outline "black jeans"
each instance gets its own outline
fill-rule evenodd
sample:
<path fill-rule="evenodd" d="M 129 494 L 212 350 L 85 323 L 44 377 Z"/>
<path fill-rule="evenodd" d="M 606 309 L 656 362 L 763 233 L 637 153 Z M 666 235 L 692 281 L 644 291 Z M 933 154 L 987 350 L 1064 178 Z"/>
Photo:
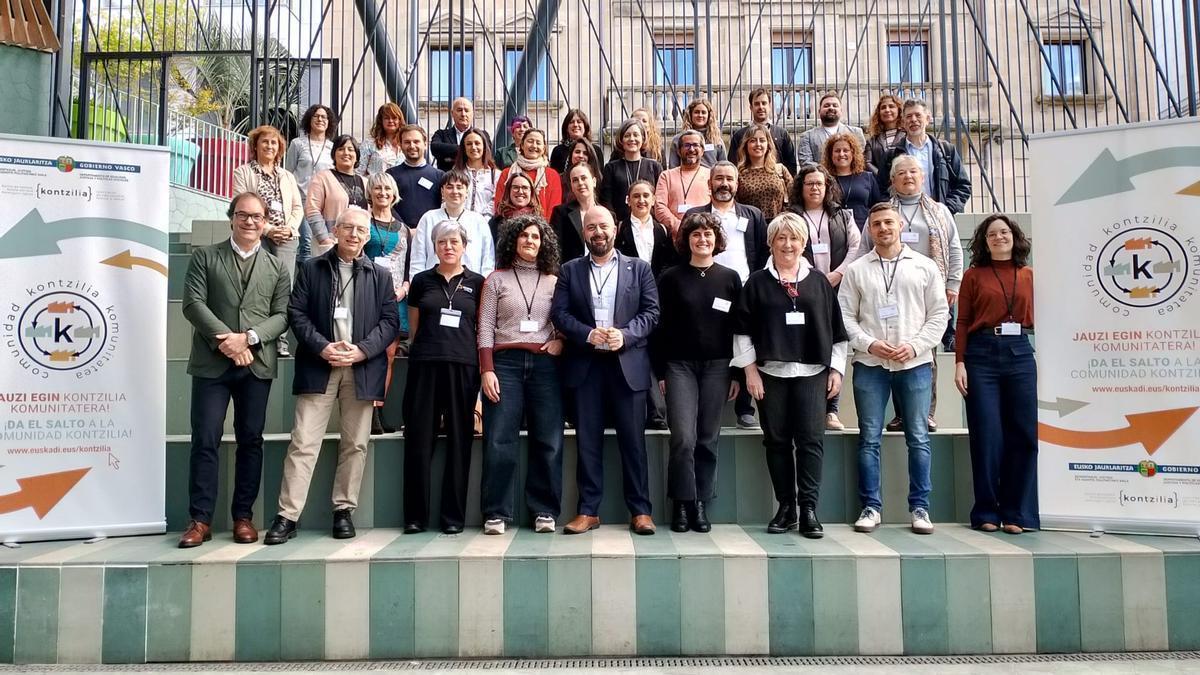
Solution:
<path fill-rule="evenodd" d="M 577 418 L 577 482 L 579 494 L 578 514 L 598 515 L 603 495 L 604 472 L 603 467 L 605 418 L 611 417 L 622 462 L 622 473 L 625 503 L 631 515 L 651 515 L 645 442 L 646 391 L 634 391 L 629 388 L 617 358 L 615 354 L 598 359 L 587 380 L 573 389 Z"/>
<path fill-rule="evenodd" d="M 431 463 L 439 422 L 444 419 L 447 439 L 445 465 L 442 484 L 440 521 L 443 527 L 464 525 L 474 427 L 474 408 L 480 389 L 479 366 L 435 361 L 410 361 L 403 403 L 405 448 L 404 467 L 404 517 L 406 523 L 428 524 L 430 499 Z"/>
<path fill-rule="evenodd" d="M 232 367 L 217 378 L 192 377 L 191 418 L 192 440 L 189 485 L 190 500 L 189 511 L 191 519 L 208 524 L 212 523 L 219 480 L 219 464 L 218 453 L 229 403 L 232 397 L 234 408 L 234 427 L 237 446 L 231 512 L 233 519 L 252 518 L 252 508 L 258 494 L 261 481 L 263 434 L 267 404 L 272 381 L 257 378 L 247 367 Z"/>
<path fill-rule="evenodd" d="M 767 463 L 776 499 L 781 504 L 797 502 L 801 508 L 810 507 L 815 509 L 818 501 L 823 459 L 823 442 L 825 429 L 827 370 L 816 375 L 805 377 L 781 378 L 762 373 L 764 396 L 759 405 Z"/>
<path fill-rule="evenodd" d="M 668 496 L 674 500 L 697 500 L 708 501 L 714 498 L 722 411 L 727 398 L 731 379 L 728 359 L 703 361 L 668 361 L 665 379 L 667 411 L 670 429 L 670 451 L 668 467 Z"/>

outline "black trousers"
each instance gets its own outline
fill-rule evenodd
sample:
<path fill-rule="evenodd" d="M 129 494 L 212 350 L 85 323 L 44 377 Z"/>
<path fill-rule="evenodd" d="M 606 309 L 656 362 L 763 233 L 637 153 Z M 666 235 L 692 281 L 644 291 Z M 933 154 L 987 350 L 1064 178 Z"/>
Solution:
<path fill-rule="evenodd" d="M 410 361 L 403 403 L 405 449 L 404 470 L 404 518 L 406 523 L 428 524 L 431 487 L 431 463 L 439 422 L 444 419 L 446 434 L 446 459 L 442 482 L 440 518 L 442 527 L 464 525 L 469 478 L 471 447 L 474 435 L 474 407 L 480 391 L 480 378 L 478 366 L 444 362 Z"/>
<path fill-rule="evenodd" d="M 229 403 L 233 400 L 235 437 L 237 445 L 231 512 L 233 519 L 252 518 L 252 508 L 259 491 L 262 469 L 263 430 L 271 380 L 258 379 L 247 367 L 232 367 L 217 378 L 193 377 L 190 420 L 192 432 L 189 485 L 190 500 L 189 514 L 192 519 L 208 524 L 212 523 L 219 482 L 219 464 L 218 453 Z"/>
<path fill-rule="evenodd" d="M 826 406 L 827 370 L 817 375 L 806 377 L 780 378 L 762 373 L 764 396 L 759 405 L 767 463 L 776 499 L 781 504 L 797 502 L 800 507 L 817 508 L 822 469 Z"/>
<path fill-rule="evenodd" d="M 612 421 L 621 458 L 625 503 L 631 515 L 651 515 L 652 508 L 649 496 L 647 460 L 645 446 L 646 391 L 630 390 L 615 354 L 599 358 L 587 380 L 573 390 L 577 412 L 577 481 L 579 493 L 578 514 L 598 515 L 603 495 L 604 424 L 606 417 Z"/>

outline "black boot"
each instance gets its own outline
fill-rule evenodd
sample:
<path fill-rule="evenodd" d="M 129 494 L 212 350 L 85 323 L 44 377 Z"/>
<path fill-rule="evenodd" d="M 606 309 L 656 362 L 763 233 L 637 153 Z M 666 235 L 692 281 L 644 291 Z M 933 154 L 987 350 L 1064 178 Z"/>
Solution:
<path fill-rule="evenodd" d="M 372 415 L 372 423 L 371 434 L 375 435 L 395 433 L 395 429 L 386 424 L 382 417 L 382 408 L 378 407 L 374 407 Z"/>
<path fill-rule="evenodd" d="M 681 500 L 674 500 L 672 513 L 671 530 L 680 533 L 689 531 L 690 527 L 689 513 L 690 509 L 689 506 L 692 502 Z"/>
<path fill-rule="evenodd" d="M 781 503 L 776 514 L 768 524 L 767 529 L 768 533 L 774 534 L 783 533 L 798 527 L 798 518 L 796 505 L 793 501 L 786 503 Z"/>
<path fill-rule="evenodd" d="M 296 531 L 297 523 L 288 519 L 281 515 L 277 515 L 271 525 L 263 540 L 265 545 L 273 545 L 285 543 L 290 539 L 296 536 Z"/>
<path fill-rule="evenodd" d="M 691 514 L 691 526 L 693 531 L 701 533 L 708 533 L 711 529 L 711 524 L 707 517 L 705 503 L 699 499 L 694 502 L 694 509 Z"/>
<path fill-rule="evenodd" d="M 335 539 L 346 539 L 356 537 L 356 531 L 351 518 L 351 511 L 348 509 L 341 509 L 333 511 L 332 536 Z"/>
<path fill-rule="evenodd" d="M 801 511 L 800 518 L 799 531 L 804 537 L 812 539 L 818 539 L 823 537 L 823 528 L 816 515 L 813 507 L 805 506 Z"/>

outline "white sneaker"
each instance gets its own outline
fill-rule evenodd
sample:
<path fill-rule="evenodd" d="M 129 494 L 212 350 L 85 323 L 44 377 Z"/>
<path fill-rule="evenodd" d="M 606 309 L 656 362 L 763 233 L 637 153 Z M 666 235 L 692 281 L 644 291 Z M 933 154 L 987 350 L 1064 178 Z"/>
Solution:
<path fill-rule="evenodd" d="M 555 532 L 556 526 L 555 519 L 551 516 L 542 514 L 536 517 L 534 523 L 534 529 L 535 533 L 551 533 Z"/>
<path fill-rule="evenodd" d="M 501 535 L 505 533 L 506 525 L 502 519 L 495 518 L 485 521 L 483 528 L 483 533 L 486 535 Z"/>
<path fill-rule="evenodd" d="M 859 517 L 854 524 L 854 530 L 857 532 L 869 533 L 874 531 L 881 523 L 881 517 L 879 512 L 872 508 L 868 507 L 862 510 Z"/>
<path fill-rule="evenodd" d="M 826 418 L 826 430 L 840 431 L 845 429 L 844 425 L 840 420 L 836 412 L 828 412 Z"/>
<path fill-rule="evenodd" d="M 934 527 L 929 517 L 927 510 L 923 508 L 916 508 L 911 513 L 911 527 L 913 532 L 917 534 L 932 534 L 934 531 Z"/>

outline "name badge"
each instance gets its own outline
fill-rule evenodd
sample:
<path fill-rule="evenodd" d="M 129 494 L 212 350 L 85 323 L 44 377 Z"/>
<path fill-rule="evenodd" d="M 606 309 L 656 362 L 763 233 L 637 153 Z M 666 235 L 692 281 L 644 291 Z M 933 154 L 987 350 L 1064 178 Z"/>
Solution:
<path fill-rule="evenodd" d="M 901 231 L 901 243 L 915 243 L 919 242 L 919 235 L 917 232 L 907 231 Z"/>
<path fill-rule="evenodd" d="M 830 251 L 830 246 L 827 242 L 819 243 L 814 242 L 812 245 L 812 252 L 815 254 L 828 254 Z"/>
<path fill-rule="evenodd" d="M 691 206 L 685 203 L 678 206 L 677 209 L 677 213 L 682 214 L 686 213 L 691 207 Z"/>
<path fill-rule="evenodd" d="M 594 309 L 594 315 L 598 325 L 601 324 L 607 324 L 611 322 L 611 308 L 598 307 Z"/>
<path fill-rule="evenodd" d="M 1022 327 L 1020 323 L 1014 322 L 1004 322 L 1000 324 L 1000 334 L 1003 336 L 1018 336 L 1022 334 Z"/>
<path fill-rule="evenodd" d="M 736 228 L 738 232 L 745 232 L 748 227 L 748 218 L 744 217 L 738 217 Z"/>
<path fill-rule="evenodd" d="M 432 189 L 433 185 L 432 181 L 422 176 L 418 181 L 418 185 L 427 190 Z"/>
<path fill-rule="evenodd" d="M 539 327 L 539 323 L 534 320 L 520 320 L 519 331 L 522 333 L 533 333 L 538 331 Z"/>
<path fill-rule="evenodd" d="M 712 305 L 712 308 L 721 312 L 728 313 L 731 308 L 731 301 L 726 299 L 718 298 L 714 298 Z"/>
<path fill-rule="evenodd" d="M 710 152 L 714 151 L 715 147 L 714 144 L 710 143 L 705 143 L 704 146 L 704 151 L 706 152 Z"/>
<path fill-rule="evenodd" d="M 269 205 L 269 209 L 273 211 L 283 211 L 283 205 L 280 200 L 272 200 Z"/>
<path fill-rule="evenodd" d="M 899 316 L 898 305 L 894 303 L 880 306 L 878 310 L 878 315 L 879 319 L 884 320 Z"/>
<path fill-rule="evenodd" d="M 440 311 L 440 316 L 439 325 L 445 327 L 458 329 L 460 326 L 462 312 L 454 309 L 442 308 Z"/>
<path fill-rule="evenodd" d="M 805 325 L 805 316 L 803 312 L 795 311 L 785 313 L 786 325 Z"/>
<path fill-rule="evenodd" d="M 346 307 L 335 307 L 333 316 L 335 320 L 346 320 L 349 316 L 349 309 Z"/>

